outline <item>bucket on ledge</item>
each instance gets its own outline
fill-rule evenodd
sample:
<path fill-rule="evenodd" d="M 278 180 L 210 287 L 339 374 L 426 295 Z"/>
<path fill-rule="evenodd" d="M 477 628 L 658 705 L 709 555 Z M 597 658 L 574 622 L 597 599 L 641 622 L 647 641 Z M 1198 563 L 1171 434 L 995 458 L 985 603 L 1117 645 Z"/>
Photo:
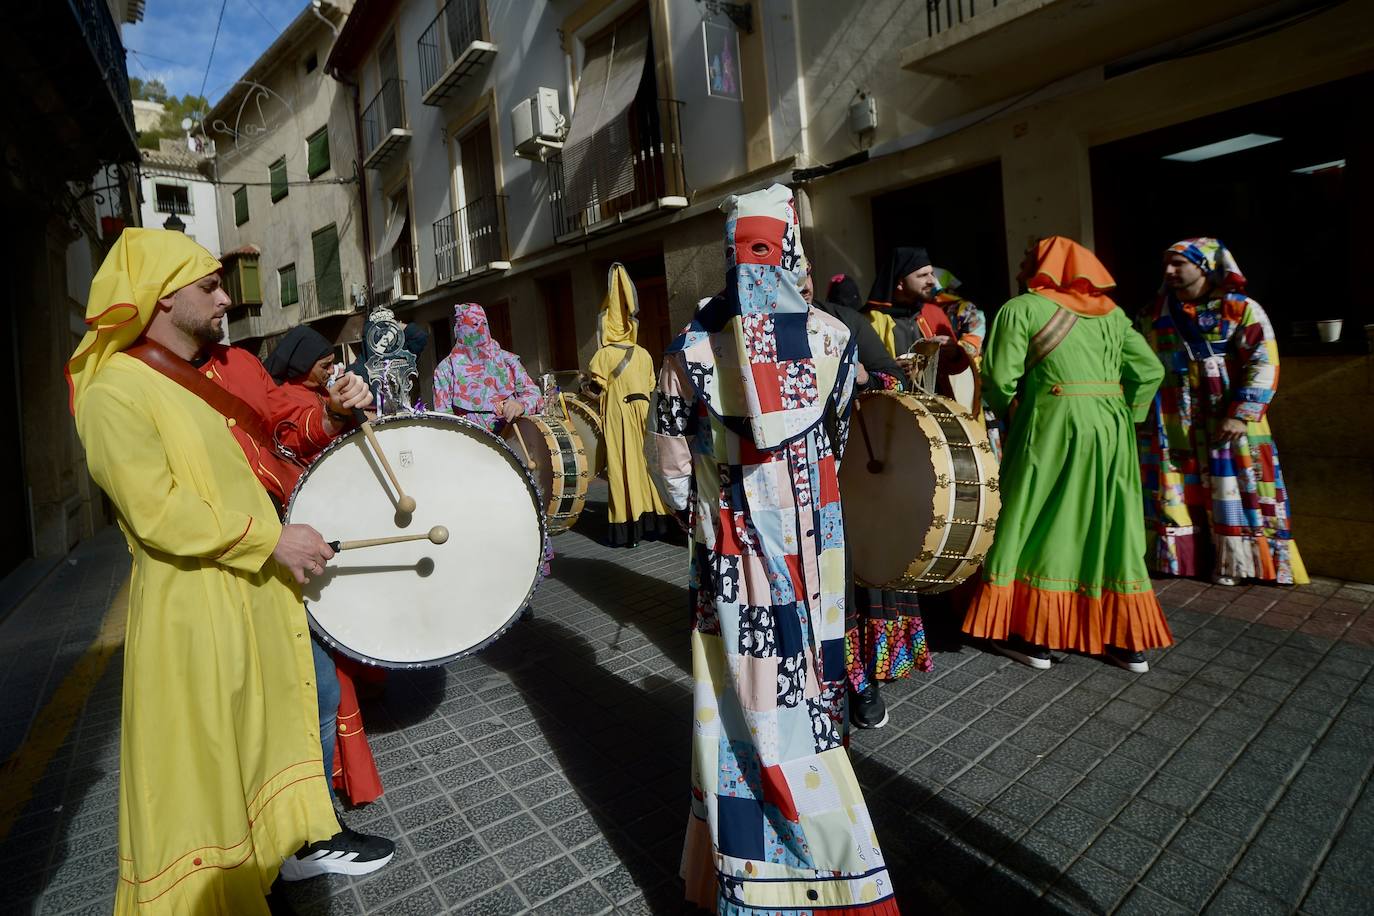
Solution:
<path fill-rule="evenodd" d="M 1318 334 L 1321 341 L 1327 343 L 1335 342 L 1340 339 L 1343 323 L 1343 319 L 1336 319 L 1332 320 L 1320 320 L 1316 322 Z"/>

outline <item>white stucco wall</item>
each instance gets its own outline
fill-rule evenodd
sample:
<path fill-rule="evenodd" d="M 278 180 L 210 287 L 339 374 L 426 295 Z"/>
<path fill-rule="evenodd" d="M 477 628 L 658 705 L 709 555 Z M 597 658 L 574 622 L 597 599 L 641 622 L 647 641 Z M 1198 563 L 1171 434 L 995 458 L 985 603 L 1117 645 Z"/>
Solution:
<path fill-rule="evenodd" d="M 168 169 L 156 169 L 145 164 L 141 182 L 142 200 L 140 211 L 143 227 L 160 229 L 172 214 L 157 210 L 156 184 L 180 185 L 188 188 L 192 213 L 176 215 L 185 225 L 185 233 L 217 256 L 222 252 L 217 211 L 218 201 L 214 185 L 188 173 L 183 173 Z"/>

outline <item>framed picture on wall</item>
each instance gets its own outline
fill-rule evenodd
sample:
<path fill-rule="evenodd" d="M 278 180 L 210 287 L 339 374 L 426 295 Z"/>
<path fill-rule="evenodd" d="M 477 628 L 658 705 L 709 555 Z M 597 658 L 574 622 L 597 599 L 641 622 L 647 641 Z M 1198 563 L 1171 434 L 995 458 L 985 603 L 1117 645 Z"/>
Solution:
<path fill-rule="evenodd" d="M 732 26 L 703 20 L 703 43 L 705 58 L 708 96 L 738 101 L 742 100 L 740 79 L 738 33 Z"/>

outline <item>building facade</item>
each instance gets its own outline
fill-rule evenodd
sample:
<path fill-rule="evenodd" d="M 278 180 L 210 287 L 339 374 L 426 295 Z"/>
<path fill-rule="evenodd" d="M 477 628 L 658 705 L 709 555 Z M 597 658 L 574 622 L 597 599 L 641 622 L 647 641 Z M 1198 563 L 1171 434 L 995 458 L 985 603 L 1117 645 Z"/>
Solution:
<path fill-rule="evenodd" d="M 0 37 L 0 66 L 10 85 L 0 106 L 0 117 L 12 127 L 3 140 L 6 166 L 0 185 L 0 204 L 6 215 L 1 233 L 10 269 L 0 294 L 10 375 L 0 397 L 0 415 L 8 432 L 0 457 L 0 577 L 11 573 L 28 582 L 111 517 L 103 498 L 89 478 L 70 411 L 64 367 L 85 331 L 84 318 L 90 281 L 110 243 L 102 229 L 101 213 L 110 217 L 109 227 L 137 223 L 135 171 L 138 151 L 121 36 L 121 27 L 142 17 L 141 1 L 74 0 L 70 3 L 25 5 L 14 8 Z"/>
<path fill-rule="evenodd" d="M 422 390 L 428 391 L 431 366 L 450 349 L 453 305 L 474 300 L 486 306 L 495 335 L 535 373 L 585 366 L 595 348 L 596 317 L 611 262 L 625 262 L 637 284 L 641 307 L 640 341 L 657 359 L 702 294 L 719 288 L 724 267 L 718 206 L 727 194 L 790 178 L 791 160 L 756 142 L 770 113 L 765 72 L 770 65 L 763 31 L 708 12 L 694 0 L 642 0 L 497 4 L 473 0 L 365 0 L 356 4 L 329 61 L 331 73 L 358 92 L 373 302 L 390 302 L 402 319 L 423 322 L 431 334 L 430 350 L 421 361 Z M 715 51 L 715 77 L 707 70 L 706 35 Z M 516 134 L 518 120 L 533 127 Z"/>
<path fill-rule="evenodd" d="M 1351 433 L 1337 405 L 1371 391 L 1365 324 L 1374 320 L 1355 271 L 1369 222 L 1358 217 L 1371 197 L 1371 130 L 1359 113 L 1374 71 L 1374 11 L 1368 4 L 1235 0 L 1202 5 L 1175 0 L 1006 0 L 997 4 L 911 0 L 720 4 L 681 0 L 549 0 L 517 5 L 468 0 L 359 0 L 334 47 L 327 68 L 356 94 L 370 296 L 432 332 L 421 379 L 448 348 L 452 305 L 473 300 L 487 306 L 496 336 L 535 372 L 584 367 L 595 348 L 596 313 L 611 261 L 626 262 L 641 294 L 641 343 L 657 358 L 700 298 L 718 291 L 723 269 L 719 205 L 726 196 L 782 180 L 795 188 L 820 292 L 830 275 L 848 272 L 866 289 L 888 248 L 922 243 L 990 313 L 1014 291 L 1017 266 L 1030 237 L 1065 234 L 1094 247 L 1118 277 L 1120 303 L 1133 313 L 1159 286 L 1159 251 L 1179 237 L 1213 234 L 1227 239 L 1276 322 L 1286 379 L 1273 414 L 1305 555 L 1314 571 L 1374 580 L 1374 431 Z M 1294 256 L 1322 264 L 1321 315 L 1283 276 Z M 1315 320 L 1344 319 L 1340 342 L 1319 343 Z M 1355 494 L 1330 486 L 1337 468 Z"/>
<path fill-rule="evenodd" d="M 324 65 L 349 6 L 341 2 L 307 6 L 205 117 L 204 132 L 215 151 L 210 170 L 218 195 L 220 245 L 228 289 L 235 302 L 228 329 L 231 341 L 255 350 L 266 350 L 279 334 L 300 323 L 314 323 L 330 338 L 342 343 L 356 340 L 362 322 L 348 323 L 366 283 L 364 228 L 356 185 L 358 166 L 352 99 L 346 88 L 325 75 Z"/>
<path fill-rule="evenodd" d="M 221 253 L 219 230 L 218 196 L 215 186 L 202 171 L 209 166 L 210 158 L 195 148 L 205 144 L 187 136 L 181 139 L 161 139 L 158 150 L 143 150 L 140 177 L 140 208 L 141 226 L 179 229 L 212 252 Z"/>

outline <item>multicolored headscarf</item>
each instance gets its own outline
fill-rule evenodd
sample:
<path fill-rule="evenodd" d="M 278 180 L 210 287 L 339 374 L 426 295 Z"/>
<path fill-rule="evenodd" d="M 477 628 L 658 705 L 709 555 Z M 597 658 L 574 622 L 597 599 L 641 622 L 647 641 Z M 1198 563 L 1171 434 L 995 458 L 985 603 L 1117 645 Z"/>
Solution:
<path fill-rule="evenodd" d="M 485 311 L 477 303 L 465 303 L 455 306 L 454 331 L 454 347 L 440 365 L 453 407 L 472 412 L 492 412 L 497 404 L 514 392 L 515 384 L 505 352 L 491 336 Z"/>
<path fill-rule="evenodd" d="M 1071 239 L 1054 236 L 1036 242 L 1027 253 L 1023 268 L 1027 288 L 1078 314 L 1093 317 L 1109 314 L 1117 305 L 1107 294 L 1117 283 L 1093 252 Z"/>
<path fill-rule="evenodd" d="M 1229 249 L 1218 239 L 1206 237 L 1181 240 L 1165 250 L 1165 259 L 1175 253 L 1181 254 L 1205 273 L 1211 286 L 1211 292 L 1218 294 L 1244 291 L 1246 280 Z"/>
<path fill-rule="evenodd" d="M 963 297 L 959 296 L 955 291 L 961 286 L 961 281 L 949 271 L 943 268 L 935 267 L 936 286 L 935 301 L 944 304 L 963 301 Z"/>
<path fill-rule="evenodd" d="M 618 262 L 612 264 L 608 272 L 607 293 L 601 305 L 597 331 L 598 347 L 612 346 L 624 349 L 633 349 L 637 341 L 638 321 L 637 317 L 639 309 L 636 289 L 625 266 Z"/>
<path fill-rule="evenodd" d="M 99 268 L 91 284 L 85 320 L 88 330 L 66 367 L 71 411 L 75 413 L 87 388 L 112 355 L 128 348 L 140 337 L 152 318 L 159 300 L 221 269 L 221 264 L 209 251 L 178 230 L 130 228 L 124 230 Z"/>
<path fill-rule="evenodd" d="M 774 449 L 808 432 L 821 421 L 834 387 L 840 383 L 846 333 L 841 325 L 834 329 L 838 337 L 817 333 L 814 348 L 807 322 L 813 314 L 828 325 L 835 319 L 813 312 L 798 290 L 803 275 L 801 242 L 792 192 L 780 184 L 767 189 L 728 199 L 721 205 L 727 216 L 725 235 L 727 271 L 725 291 L 700 307 L 686 331 L 673 342 L 667 352 L 684 352 L 690 380 L 708 410 L 736 433 L 750 439 L 758 449 Z"/>

